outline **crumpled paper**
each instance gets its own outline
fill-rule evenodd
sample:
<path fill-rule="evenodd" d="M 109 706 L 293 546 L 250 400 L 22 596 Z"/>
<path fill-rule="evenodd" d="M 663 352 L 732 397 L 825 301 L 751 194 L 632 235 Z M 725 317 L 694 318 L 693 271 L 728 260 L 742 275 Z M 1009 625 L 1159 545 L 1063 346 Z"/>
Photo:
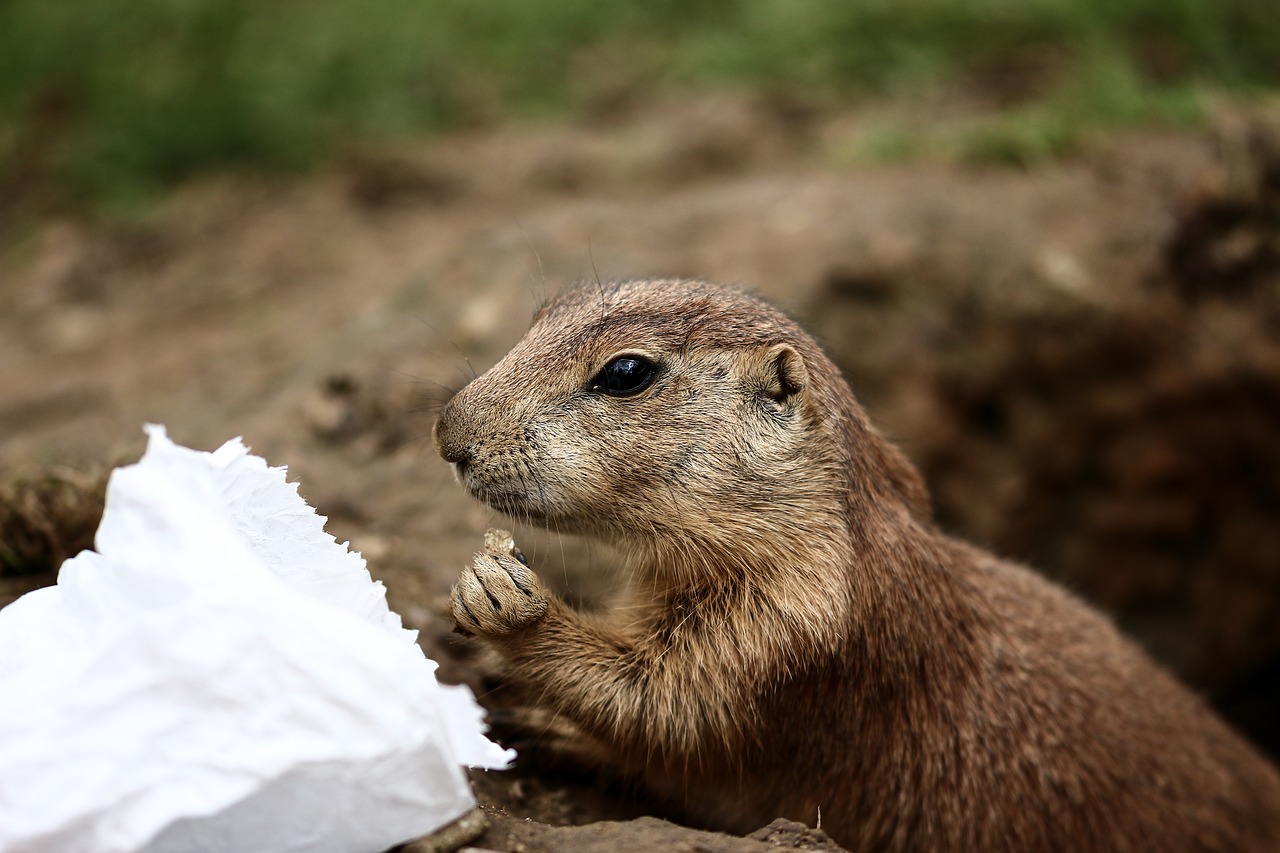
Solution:
<path fill-rule="evenodd" d="M 94 550 L 65 561 L 55 586 L 32 592 L 0 611 L 0 851 L 378 851 L 433 831 L 471 810 L 474 800 L 460 765 L 502 768 L 511 756 L 484 736 L 481 710 L 467 689 L 438 685 L 431 662 L 386 604 L 384 587 L 371 580 L 362 558 L 323 532 L 324 519 L 306 505 L 280 468 L 270 468 L 235 439 L 211 454 L 178 447 L 159 426 L 149 426 L 150 443 L 140 463 L 114 471 Z"/>

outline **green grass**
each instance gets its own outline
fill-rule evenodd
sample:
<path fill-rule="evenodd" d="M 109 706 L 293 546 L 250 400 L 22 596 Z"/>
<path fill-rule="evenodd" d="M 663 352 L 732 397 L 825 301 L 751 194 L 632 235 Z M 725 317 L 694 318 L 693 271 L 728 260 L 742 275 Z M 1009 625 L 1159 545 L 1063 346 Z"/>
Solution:
<path fill-rule="evenodd" d="M 67 204 L 99 204 L 152 194 L 193 175 L 224 168 L 274 170 L 305 169 L 348 141 L 386 139 L 474 124 L 580 113 L 618 96 L 729 86 L 757 88 L 842 104 L 866 97 L 907 99 L 949 87 L 1020 88 L 1017 98 L 966 137 L 975 157 L 999 160 L 1055 155 L 1082 129 L 1156 121 L 1195 121 L 1197 92 L 1251 93 L 1280 85 L 1280 19 L 1271 0 L 612 0 L 78 0 L 6 0 L 0 4 L 0 202 L 38 189 Z"/>
<path fill-rule="evenodd" d="M 930 120 L 926 110 L 909 110 L 909 117 L 887 117 L 871 124 L 831 154 L 836 162 L 877 163 L 929 159 L 978 164 L 1032 166 L 1062 157 L 1076 149 L 1082 139 L 1120 127 L 1149 126 L 1188 129 L 1204 124 L 1207 102 L 1213 97 L 1202 84 L 1186 81 L 1170 86 L 1155 86 L 1143 80 L 1121 54 L 1110 53 L 1073 68 L 1072 72 L 1037 96 L 1015 105 L 959 119 Z"/>

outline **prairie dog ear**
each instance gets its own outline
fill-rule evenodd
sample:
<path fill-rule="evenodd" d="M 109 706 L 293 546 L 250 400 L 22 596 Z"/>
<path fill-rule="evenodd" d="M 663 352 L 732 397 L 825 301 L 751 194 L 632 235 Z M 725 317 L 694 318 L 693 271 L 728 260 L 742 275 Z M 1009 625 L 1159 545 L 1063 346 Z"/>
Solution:
<path fill-rule="evenodd" d="M 763 352 L 763 391 L 776 402 L 786 402 L 805 389 L 809 382 L 808 371 L 800 354 L 789 344 L 782 343 L 771 346 Z"/>

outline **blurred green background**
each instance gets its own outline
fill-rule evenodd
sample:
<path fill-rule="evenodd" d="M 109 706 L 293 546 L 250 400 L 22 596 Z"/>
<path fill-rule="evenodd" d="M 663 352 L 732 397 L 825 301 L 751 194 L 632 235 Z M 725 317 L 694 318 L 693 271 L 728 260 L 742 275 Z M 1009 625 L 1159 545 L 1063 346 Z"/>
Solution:
<path fill-rule="evenodd" d="M 0 3 L 0 202 L 39 196 L 60 206 L 99 206 L 145 199 L 183 179 L 217 169 L 294 170 L 307 169 L 349 142 L 378 142 L 469 126 L 598 114 L 619 103 L 717 87 L 749 88 L 838 108 L 870 99 L 978 98 L 983 114 L 957 141 L 963 156 L 1021 162 L 1062 153 L 1084 132 L 1149 123 L 1195 124 L 1211 97 L 1243 98 L 1280 82 L 1280 15 L 1273 0 L 727 0 L 247 0 L 5 0 Z M 911 156 L 922 148 L 909 133 L 885 134 L 885 156 Z"/>

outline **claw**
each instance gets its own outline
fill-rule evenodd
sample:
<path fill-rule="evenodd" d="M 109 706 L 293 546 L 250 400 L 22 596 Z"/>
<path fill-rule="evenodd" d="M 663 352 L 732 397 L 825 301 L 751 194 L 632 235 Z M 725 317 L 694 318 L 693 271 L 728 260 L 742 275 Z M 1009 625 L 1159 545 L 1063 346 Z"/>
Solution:
<path fill-rule="evenodd" d="M 515 572 L 503 564 L 502 566 L 507 573 L 515 587 L 523 594 L 527 597 L 532 598 L 534 594 L 534 590 Z"/>

